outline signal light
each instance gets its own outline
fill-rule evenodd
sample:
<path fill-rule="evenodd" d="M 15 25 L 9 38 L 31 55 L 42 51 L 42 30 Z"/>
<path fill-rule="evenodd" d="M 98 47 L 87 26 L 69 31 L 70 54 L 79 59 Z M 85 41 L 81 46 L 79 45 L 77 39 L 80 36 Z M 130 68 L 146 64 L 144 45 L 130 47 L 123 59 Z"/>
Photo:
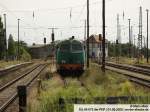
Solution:
<path fill-rule="evenodd" d="M 74 37 L 76 36 L 72 36 L 72 39 L 76 38 Z"/>
<path fill-rule="evenodd" d="M 44 44 L 46 44 L 46 38 L 44 38 Z"/>
<path fill-rule="evenodd" d="M 116 40 L 116 44 L 119 44 L 119 42 L 120 41 Z"/>
<path fill-rule="evenodd" d="M 50 38 L 52 38 L 52 42 L 54 42 L 55 38 L 54 37 L 54 33 L 52 33 L 52 37 Z"/>

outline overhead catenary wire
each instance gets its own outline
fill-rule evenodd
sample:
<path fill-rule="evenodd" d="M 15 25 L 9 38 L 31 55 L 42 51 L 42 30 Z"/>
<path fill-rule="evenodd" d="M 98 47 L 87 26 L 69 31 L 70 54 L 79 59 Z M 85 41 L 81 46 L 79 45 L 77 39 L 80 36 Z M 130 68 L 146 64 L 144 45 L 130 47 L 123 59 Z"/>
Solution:
<path fill-rule="evenodd" d="M 73 11 L 72 13 L 75 14 L 73 13 L 78 13 L 75 18 L 77 20 L 72 21 L 75 23 L 74 21 L 79 21 L 82 16 L 83 18 L 84 14 L 82 13 L 85 13 L 85 4 L 80 4 L 82 5 L 78 5 L 66 7 L 51 9 L 37 9 L 33 10 L 35 9 L 27 10 L 10 10 L 10 8 L 8 12 L 15 16 L 17 20 L 18 18 L 16 15 L 17 11 L 20 13 L 24 13 L 29 12 L 33 13 L 34 10 L 36 16 L 36 12 L 40 12 L 38 11 L 45 12 L 49 11 L 54 12 L 56 12 L 62 10 L 67 10 L 71 8 L 69 7 L 71 7 Z M 24 18 L 20 18 L 21 20 L 21 24 L 25 24 L 29 27 L 22 27 L 20 26 L 21 29 L 34 30 L 32 29 L 36 30 L 34 29 L 38 30 L 43 29 L 43 30 L 48 28 L 44 27 L 46 26 L 42 27 L 44 26 L 40 27 L 40 26 L 36 24 L 36 26 L 34 26 L 28 23 L 27 22 Z M 99 1 L 91 1 L 91 3 L 89 5 L 91 6 L 97 4 L 101 4 L 101 1 L 97 0 Z M 84 27 L 85 26 L 81 27 L 83 26 L 72 26 L 73 29 L 79 29 Z M 77 8 L 78 8 L 81 7 L 81 11 L 77 12 L 73 10 Z M 101 28 L 100 24 L 99 26 L 93 26 L 92 24 L 91 28 L 99 28 L 97 27 Z M 69 26 L 64 26 L 60 28 L 63 29 L 67 29 L 65 28 Z M 111 1 L 113 0 L 109 0 L 107 1 Z M 10 28 L 14 28 L 16 27 L 12 27 Z M 135 26 L 138 27 L 138 26 L 139 25 Z M 109 25 L 108 28 L 110 27 Z M 6 11 L 7 13 L 7 10 Z"/>
<path fill-rule="evenodd" d="M 53 8 L 41 9 L 36 9 L 22 10 L 8 10 L 15 13 L 19 12 L 17 13 L 21 13 L 24 12 L 22 13 L 29 12 L 34 12 L 32 11 L 37 12 L 43 12 L 52 11 L 63 10 L 67 10 L 71 8 L 73 9 L 81 7 L 82 7 L 86 4 L 81 4 L 72 6 L 57 8 Z M 99 1 L 96 1 L 89 3 L 89 5 L 101 4 L 101 2 Z M 5 6 L 3 5 L 0 3 L 1 6 Z M 113 0 L 109 0 L 107 1 L 111 1 Z"/>
<path fill-rule="evenodd" d="M 1 3 L 0 2 L 0 6 L 6 11 L 4 12 L 7 12 L 11 14 L 17 19 L 18 19 L 18 18 L 15 13 L 16 12 L 24 12 L 22 13 L 27 12 L 29 12 L 34 13 L 32 12 L 36 13 L 38 11 L 52 11 L 63 10 L 67 9 L 66 10 L 70 9 L 70 7 L 71 7 L 73 11 L 74 8 L 83 7 L 81 11 L 77 17 L 78 21 L 83 13 L 84 9 L 86 5 L 86 4 L 79 5 L 73 6 L 59 8 L 51 9 L 42 9 L 28 10 L 9 10 L 6 6 Z M 89 5 L 93 5 L 101 3 L 100 1 L 96 1 L 89 3 Z M 19 18 L 21 20 L 22 20 L 23 24 L 27 24 L 26 25 L 31 27 L 33 25 L 29 25 L 31 24 L 25 22 L 24 20 L 23 22 L 23 18 Z M 24 28 L 27 29 L 31 29 L 33 28 Z M 36 28 L 33 27 L 34 30 Z M 110 1 L 112 0 L 107 0 Z M 22 28 L 21 26 L 20 28 Z"/>

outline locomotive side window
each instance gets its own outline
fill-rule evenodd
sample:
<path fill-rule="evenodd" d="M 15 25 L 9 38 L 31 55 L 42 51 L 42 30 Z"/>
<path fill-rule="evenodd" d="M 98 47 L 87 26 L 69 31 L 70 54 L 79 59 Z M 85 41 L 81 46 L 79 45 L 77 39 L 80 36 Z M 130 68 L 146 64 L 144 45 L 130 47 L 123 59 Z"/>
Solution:
<path fill-rule="evenodd" d="M 70 44 L 62 44 L 60 47 L 60 51 L 65 52 L 70 51 Z"/>

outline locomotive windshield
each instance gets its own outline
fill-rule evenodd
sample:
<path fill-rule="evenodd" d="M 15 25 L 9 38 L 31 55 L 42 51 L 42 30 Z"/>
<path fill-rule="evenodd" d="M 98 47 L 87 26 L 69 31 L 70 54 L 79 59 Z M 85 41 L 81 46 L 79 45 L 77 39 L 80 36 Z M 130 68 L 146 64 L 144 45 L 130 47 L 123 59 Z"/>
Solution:
<path fill-rule="evenodd" d="M 81 52 L 82 50 L 83 49 L 81 44 L 79 43 L 72 43 L 72 52 Z"/>
<path fill-rule="evenodd" d="M 61 44 L 60 49 L 60 51 L 65 52 L 70 51 L 70 44 Z"/>

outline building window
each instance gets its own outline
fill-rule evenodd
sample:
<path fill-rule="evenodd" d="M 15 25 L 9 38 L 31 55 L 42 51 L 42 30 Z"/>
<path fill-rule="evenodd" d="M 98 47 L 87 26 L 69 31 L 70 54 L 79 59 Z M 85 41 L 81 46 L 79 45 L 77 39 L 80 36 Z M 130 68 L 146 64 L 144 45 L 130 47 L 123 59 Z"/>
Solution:
<path fill-rule="evenodd" d="M 93 44 L 93 48 L 95 48 L 95 44 L 93 42 L 92 46 Z"/>
<path fill-rule="evenodd" d="M 89 47 L 92 48 L 92 44 L 90 42 Z"/>

